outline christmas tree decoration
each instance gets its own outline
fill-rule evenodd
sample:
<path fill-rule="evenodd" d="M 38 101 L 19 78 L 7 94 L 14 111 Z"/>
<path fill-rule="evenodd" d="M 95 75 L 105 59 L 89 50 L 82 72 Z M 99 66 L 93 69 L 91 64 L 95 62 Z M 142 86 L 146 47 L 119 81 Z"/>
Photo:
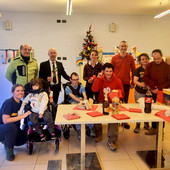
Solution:
<path fill-rule="evenodd" d="M 96 49 L 97 48 L 97 44 L 95 42 L 94 44 L 94 39 L 91 33 L 92 32 L 91 27 L 93 26 L 90 25 L 89 29 L 86 33 L 86 38 L 84 38 L 84 43 L 81 45 L 83 45 L 83 49 L 80 53 L 79 55 L 83 58 L 81 59 L 85 59 L 89 60 L 90 58 L 90 54 L 91 50 Z"/>

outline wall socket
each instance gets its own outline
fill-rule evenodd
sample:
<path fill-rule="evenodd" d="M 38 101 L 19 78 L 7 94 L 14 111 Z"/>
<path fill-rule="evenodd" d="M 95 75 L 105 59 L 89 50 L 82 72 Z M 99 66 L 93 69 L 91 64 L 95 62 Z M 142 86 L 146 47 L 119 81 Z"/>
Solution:
<path fill-rule="evenodd" d="M 64 19 L 60 20 L 62 19 L 57 19 L 56 22 L 59 23 L 67 23 L 67 20 Z"/>

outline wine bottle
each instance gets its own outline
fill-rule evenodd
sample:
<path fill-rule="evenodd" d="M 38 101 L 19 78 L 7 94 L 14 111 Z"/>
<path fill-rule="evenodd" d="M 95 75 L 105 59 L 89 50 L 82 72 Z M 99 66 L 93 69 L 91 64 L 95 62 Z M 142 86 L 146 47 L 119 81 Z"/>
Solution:
<path fill-rule="evenodd" d="M 109 104 L 107 94 L 107 90 L 105 90 L 105 98 L 103 102 L 103 114 L 105 115 L 109 115 Z"/>

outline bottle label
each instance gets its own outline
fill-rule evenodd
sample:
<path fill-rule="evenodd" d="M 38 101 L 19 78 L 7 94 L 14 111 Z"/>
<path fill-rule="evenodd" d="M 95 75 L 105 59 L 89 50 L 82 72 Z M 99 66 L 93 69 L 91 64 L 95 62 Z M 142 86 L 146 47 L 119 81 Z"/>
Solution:
<path fill-rule="evenodd" d="M 109 112 L 109 107 L 105 108 L 104 107 L 104 112 L 110 113 Z"/>
<path fill-rule="evenodd" d="M 112 102 L 112 108 L 113 112 L 118 113 L 119 113 L 119 103 L 116 103 Z"/>
<path fill-rule="evenodd" d="M 152 97 L 145 97 L 145 103 L 152 103 Z"/>

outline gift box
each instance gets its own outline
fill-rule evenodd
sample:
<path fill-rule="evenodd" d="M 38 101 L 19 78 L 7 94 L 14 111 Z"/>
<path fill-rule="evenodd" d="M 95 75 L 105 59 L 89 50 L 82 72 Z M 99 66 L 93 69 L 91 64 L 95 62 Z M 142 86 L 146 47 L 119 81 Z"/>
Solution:
<path fill-rule="evenodd" d="M 163 92 L 165 104 L 166 105 L 170 106 L 170 89 L 163 89 Z"/>
<path fill-rule="evenodd" d="M 158 91 L 157 94 L 156 103 L 160 104 L 164 104 L 165 103 L 163 91 Z"/>

